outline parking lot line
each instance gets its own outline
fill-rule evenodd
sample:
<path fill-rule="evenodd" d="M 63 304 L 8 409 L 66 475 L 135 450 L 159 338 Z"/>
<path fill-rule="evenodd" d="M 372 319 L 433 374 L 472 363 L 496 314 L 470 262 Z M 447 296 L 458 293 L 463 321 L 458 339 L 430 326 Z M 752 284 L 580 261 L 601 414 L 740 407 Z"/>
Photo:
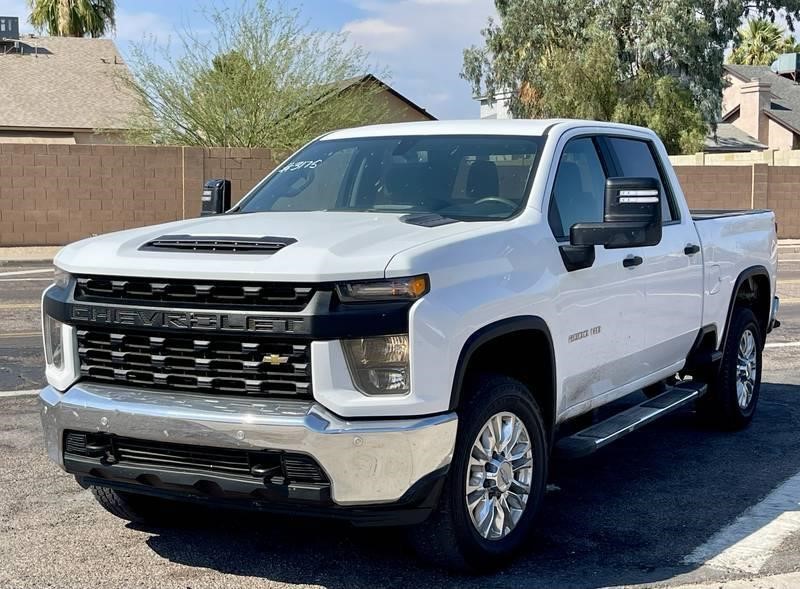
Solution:
<path fill-rule="evenodd" d="M 754 574 L 759 572 L 783 541 L 800 530 L 800 473 L 799 472 L 775 489 L 763 500 L 746 511 L 731 524 L 718 532 L 684 559 L 686 564 L 702 564 L 724 569 Z"/>
<path fill-rule="evenodd" d="M 40 308 L 40 303 L 6 303 L 4 304 L 0 304 L 0 310 L 26 309 L 36 309 Z"/>
<path fill-rule="evenodd" d="M 43 268 L 45 269 L 28 270 L 16 271 L 4 272 L 0 272 L 0 277 L 9 276 L 17 276 L 37 274 L 48 273 L 52 273 L 54 269 L 50 268 Z"/>
<path fill-rule="evenodd" d="M 33 390 L 0 391 L 0 398 L 12 397 L 19 396 L 30 396 L 37 395 L 39 392 L 38 388 Z"/>
<path fill-rule="evenodd" d="M 764 348 L 779 348 L 796 347 L 800 347 L 800 342 L 770 342 L 765 344 Z"/>
<path fill-rule="evenodd" d="M 36 331 L 34 332 L 18 332 L 0 333 L 0 339 L 22 337 L 29 337 L 42 335 L 40 331 Z"/>
<path fill-rule="evenodd" d="M 800 297 L 780 297 L 780 301 L 781 305 L 791 304 L 795 304 L 800 303 Z"/>

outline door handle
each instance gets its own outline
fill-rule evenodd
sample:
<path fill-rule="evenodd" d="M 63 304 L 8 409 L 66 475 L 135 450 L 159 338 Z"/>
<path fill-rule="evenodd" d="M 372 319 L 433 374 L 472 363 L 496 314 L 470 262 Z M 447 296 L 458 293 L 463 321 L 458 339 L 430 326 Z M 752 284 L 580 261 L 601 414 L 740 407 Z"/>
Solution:
<path fill-rule="evenodd" d="M 639 256 L 627 256 L 623 261 L 623 266 L 627 268 L 637 266 L 643 264 L 643 258 Z"/>
<path fill-rule="evenodd" d="M 697 254 L 700 250 L 700 246 L 696 244 L 688 244 L 684 249 L 684 254 L 688 256 L 691 255 Z"/>

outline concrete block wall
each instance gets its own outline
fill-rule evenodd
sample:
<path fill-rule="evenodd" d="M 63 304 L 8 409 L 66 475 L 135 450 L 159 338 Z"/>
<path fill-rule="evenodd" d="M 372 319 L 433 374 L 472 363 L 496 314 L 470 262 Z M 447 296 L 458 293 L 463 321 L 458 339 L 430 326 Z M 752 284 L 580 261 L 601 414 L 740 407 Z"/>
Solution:
<path fill-rule="evenodd" d="M 740 166 L 723 165 L 690 166 L 686 165 L 676 166 L 675 170 L 690 207 L 696 209 L 771 209 L 775 211 L 779 238 L 800 238 L 800 166 L 777 166 L 760 163 Z"/>
<path fill-rule="evenodd" d="M 62 245 L 91 235 L 199 216 L 202 183 L 209 178 L 226 177 L 232 180 L 232 200 L 236 201 L 280 162 L 277 158 L 285 156 L 265 149 L 208 148 L 147 146 L 28 144 L 0 144 L 0 246 L 37 245 Z"/>
<path fill-rule="evenodd" d="M 109 145 L 0 144 L 0 246 L 39 245 L 61 245 L 97 234 L 198 216 L 202 185 L 205 179 L 226 177 L 232 181 L 232 198 L 234 203 L 288 155 L 267 149 L 216 148 Z M 772 208 L 776 213 L 780 238 L 800 238 L 800 165 L 777 165 L 778 160 L 790 162 L 789 153 L 774 152 L 767 162 L 761 153 L 759 161 L 711 165 L 707 158 L 689 165 L 676 165 L 676 171 L 691 208 L 722 209 Z"/>

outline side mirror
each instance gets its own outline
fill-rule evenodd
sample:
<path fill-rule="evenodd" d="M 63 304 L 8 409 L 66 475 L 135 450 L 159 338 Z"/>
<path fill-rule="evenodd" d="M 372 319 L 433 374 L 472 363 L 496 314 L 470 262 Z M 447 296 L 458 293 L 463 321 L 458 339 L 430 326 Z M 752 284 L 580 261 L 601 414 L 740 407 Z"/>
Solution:
<path fill-rule="evenodd" d="M 655 178 L 618 177 L 607 179 L 605 190 L 604 219 L 603 223 L 577 223 L 570 228 L 570 244 L 577 246 L 586 246 L 603 245 L 608 249 L 657 245 L 662 238 L 661 189 L 660 182 Z"/>
<path fill-rule="evenodd" d="M 201 205 L 201 216 L 206 216 L 220 214 L 229 209 L 231 204 L 231 184 L 229 180 L 225 179 L 211 179 L 204 182 Z"/>

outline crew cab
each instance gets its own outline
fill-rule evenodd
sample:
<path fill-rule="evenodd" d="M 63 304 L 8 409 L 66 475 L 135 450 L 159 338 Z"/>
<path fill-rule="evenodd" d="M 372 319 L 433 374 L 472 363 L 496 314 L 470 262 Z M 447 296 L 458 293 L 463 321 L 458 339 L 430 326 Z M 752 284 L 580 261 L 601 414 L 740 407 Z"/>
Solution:
<path fill-rule="evenodd" d="M 498 566 L 521 548 L 545 493 L 549 461 L 587 454 L 677 408 L 693 403 L 703 420 L 731 430 L 747 426 L 757 408 L 765 337 L 777 325 L 775 217 L 771 211 L 690 211 L 660 139 L 650 130 L 626 125 L 572 120 L 511 120 L 391 124 L 330 132 L 302 147 L 225 213 L 89 238 L 67 246 L 56 256 L 57 280 L 43 295 L 43 326 L 48 386 L 40 392 L 41 412 L 48 455 L 119 518 L 162 520 L 170 500 L 341 519 L 360 525 L 406 525 L 422 554 L 447 566 L 472 570 Z M 598 418 L 595 410 L 624 397 L 626 409 Z"/>

